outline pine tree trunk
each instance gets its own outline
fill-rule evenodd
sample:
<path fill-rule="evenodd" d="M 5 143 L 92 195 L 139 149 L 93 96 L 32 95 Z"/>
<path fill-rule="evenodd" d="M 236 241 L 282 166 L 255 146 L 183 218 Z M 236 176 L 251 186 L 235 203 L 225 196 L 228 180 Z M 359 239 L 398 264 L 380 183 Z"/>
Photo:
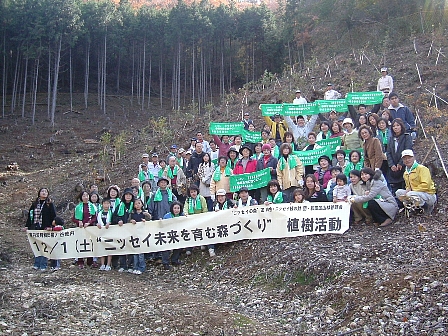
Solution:
<path fill-rule="evenodd" d="M 141 110 L 145 109 L 144 108 L 145 98 L 145 74 L 146 56 L 146 36 L 143 41 L 143 52 L 142 71 L 141 75 L 142 81 L 142 89 L 141 91 L 142 93 Z"/>
<path fill-rule="evenodd" d="M 35 120 L 36 109 L 37 97 L 37 90 L 38 84 L 39 72 L 40 54 L 39 56 L 36 60 L 35 74 L 34 79 L 33 95 L 32 118 L 32 123 L 34 126 Z"/>
<path fill-rule="evenodd" d="M 58 85 L 59 68 L 61 52 L 62 42 L 62 37 L 59 37 L 59 41 L 58 50 L 56 56 L 54 68 L 54 75 L 52 93 L 52 97 L 51 118 L 51 124 L 54 128 L 55 120 L 55 113 L 57 97 Z"/>
<path fill-rule="evenodd" d="M 87 110 L 88 106 L 88 100 L 89 86 L 89 82 L 90 62 L 90 42 L 87 42 L 86 51 L 85 70 L 84 90 L 84 99 L 85 107 Z"/>
<path fill-rule="evenodd" d="M 22 118 L 26 117 L 25 116 L 25 112 L 26 94 L 27 85 L 28 65 L 28 55 L 27 55 L 25 59 L 24 79 L 23 83 L 23 87 L 22 106 Z M 28 46 L 27 49 L 28 51 Z M 28 54 L 28 52 L 26 53 Z"/>
<path fill-rule="evenodd" d="M 51 69 L 52 71 L 51 64 L 51 45 L 49 41 L 48 46 L 48 66 L 47 85 L 47 116 L 50 120 L 51 118 Z"/>
<path fill-rule="evenodd" d="M 18 82 L 19 62 L 20 56 L 19 48 L 17 48 L 16 64 L 15 68 L 13 86 L 12 96 L 11 107 L 11 113 L 14 114 L 15 107 L 16 103 L 17 90 Z"/>
<path fill-rule="evenodd" d="M 70 111 L 73 111 L 73 95 L 72 78 L 72 49 L 70 46 L 69 53 L 69 82 L 70 100 Z"/>
<path fill-rule="evenodd" d="M 2 76 L 2 115 L 3 119 L 5 117 L 6 97 L 6 85 L 7 81 L 6 74 L 7 74 L 6 67 L 7 67 L 6 60 L 6 35 L 4 32 L 3 47 L 3 57 Z"/>

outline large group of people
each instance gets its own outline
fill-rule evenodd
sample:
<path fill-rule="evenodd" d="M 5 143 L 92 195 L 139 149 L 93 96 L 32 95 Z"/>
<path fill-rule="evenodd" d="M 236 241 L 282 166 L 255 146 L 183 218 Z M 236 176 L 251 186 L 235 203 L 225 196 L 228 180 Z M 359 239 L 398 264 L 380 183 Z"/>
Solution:
<path fill-rule="evenodd" d="M 80 228 L 97 225 L 99 229 L 106 229 L 113 225 L 171 218 L 260 204 L 318 202 L 351 202 L 351 224 L 375 224 L 384 227 L 390 225 L 399 211 L 399 206 L 411 204 L 422 212 L 431 213 L 436 202 L 436 190 L 428 169 L 416 161 L 413 149 L 414 140 L 416 136 L 415 121 L 411 111 L 400 103 L 397 94 L 387 91 L 394 89 L 386 69 L 378 83 L 378 90 L 386 93 L 382 103 L 374 106 L 369 113 L 366 105 L 350 106 L 347 113 L 332 111 L 327 115 L 284 117 L 278 114 L 271 117 L 264 117 L 265 123 L 261 128 L 261 143 L 244 143 L 240 134 L 213 135 L 208 142 L 200 131 L 190 138 L 189 146 L 171 145 L 167 157 L 162 159 L 158 153 L 142 154 L 141 161 L 130 184 L 122 190 L 116 185 L 109 186 L 101 198 L 96 185 L 79 195 L 79 203 L 74 210 L 72 222 Z M 142 255 L 80 259 L 75 261 L 79 268 L 84 268 L 86 264 L 108 272 L 114 268 L 140 275 L 146 270 L 146 259 L 159 259 L 166 270 L 181 263 L 179 257 L 182 251 L 175 250 Z M 50 199 L 48 189 L 42 188 L 32 205 L 26 227 L 30 229 L 54 230 L 63 227 L 62 219 L 57 217 L 54 205 Z M 267 168 L 270 172 L 270 181 L 263 187 L 252 190 L 243 187 L 236 193 L 231 192 L 230 176 L 256 172 Z M 320 149 L 319 141 L 337 137 L 341 138 L 341 146 L 335 150 L 332 156 L 322 155 L 315 165 L 303 165 L 296 152 Z M 242 121 L 245 129 L 254 131 L 256 127 L 249 113 L 245 113 Z M 325 98 L 337 99 L 342 96 L 329 83 Z M 48 267 L 45 257 L 36 257 L 34 268 L 44 270 Z M 297 89 L 294 104 L 306 104 L 306 100 Z M 201 246 L 212 257 L 216 256 L 215 245 Z M 185 250 L 186 257 L 192 254 L 193 248 Z M 56 260 L 52 267 L 59 268 L 61 264 Z M 315 132 L 317 120 L 321 122 Z"/>

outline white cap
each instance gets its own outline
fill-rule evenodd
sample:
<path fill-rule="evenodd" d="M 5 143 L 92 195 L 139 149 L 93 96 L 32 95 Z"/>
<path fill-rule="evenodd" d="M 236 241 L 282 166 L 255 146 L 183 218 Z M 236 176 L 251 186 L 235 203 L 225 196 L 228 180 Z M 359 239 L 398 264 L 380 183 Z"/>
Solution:
<path fill-rule="evenodd" d="M 185 153 L 187 154 L 185 155 L 190 154 L 191 155 L 192 154 L 191 150 L 187 150 Z"/>
<path fill-rule="evenodd" d="M 217 196 L 224 195 L 225 197 L 226 193 L 225 189 L 218 189 L 216 193 Z"/>
<path fill-rule="evenodd" d="M 301 93 L 301 90 L 298 89 L 294 92 L 297 93 Z"/>
<path fill-rule="evenodd" d="M 383 67 L 382 69 L 381 67 L 381 72 L 387 72 L 388 70 L 388 68 L 387 67 Z"/>
<path fill-rule="evenodd" d="M 343 124 L 349 123 L 353 126 L 354 126 L 353 122 L 351 118 L 345 118 L 343 121 L 342 125 L 345 125 Z"/>
<path fill-rule="evenodd" d="M 142 153 L 142 158 L 149 158 L 149 154 L 145 153 L 143 155 Z"/>
<path fill-rule="evenodd" d="M 181 154 L 186 151 L 185 150 L 184 148 L 183 148 L 179 148 L 178 153 Z"/>
<path fill-rule="evenodd" d="M 414 154 L 412 150 L 408 149 L 404 150 L 403 150 L 401 154 L 402 159 L 405 156 L 409 156 L 414 157 Z"/>

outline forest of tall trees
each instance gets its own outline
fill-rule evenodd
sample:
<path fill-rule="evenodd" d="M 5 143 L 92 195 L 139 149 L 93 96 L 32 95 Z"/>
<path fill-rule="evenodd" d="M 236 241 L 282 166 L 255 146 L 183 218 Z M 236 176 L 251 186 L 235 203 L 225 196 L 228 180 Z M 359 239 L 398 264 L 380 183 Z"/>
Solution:
<path fill-rule="evenodd" d="M 0 4 L 0 67 L 2 82 L 2 116 L 14 114 L 35 118 L 36 103 L 44 97 L 49 119 L 53 122 L 59 92 L 67 93 L 72 107 L 74 94 L 82 95 L 85 108 L 94 100 L 106 114 L 106 95 L 128 96 L 134 105 L 144 110 L 155 104 L 164 108 L 180 109 L 186 107 L 201 112 L 207 104 L 215 103 L 228 92 L 236 89 L 247 82 L 257 80 L 266 70 L 273 73 L 289 68 L 302 68 L 313 55 L 313 50 L 319 43 L 326 44 L 332 51 L 345 47 L 344 43 L 367 43 L 357 38 L 363 27 L 368 35 L 376 31 L 371 27 L 382 27 L 381 34 L 390 37 L 397 33 L 422 32 L 436 22 L 445 23 L 445 0 L 428 1 L 422 0 L 280 0 L 275 12 L 262 5 L 238 9 L 235 2 L 213 6 L 207 0 L 187 4 L 181 0 L 172 8 L 160 8 L 151 5 L 151 1 L 139 1 L 139 6 L 128 0 L 3 0 Z"/>

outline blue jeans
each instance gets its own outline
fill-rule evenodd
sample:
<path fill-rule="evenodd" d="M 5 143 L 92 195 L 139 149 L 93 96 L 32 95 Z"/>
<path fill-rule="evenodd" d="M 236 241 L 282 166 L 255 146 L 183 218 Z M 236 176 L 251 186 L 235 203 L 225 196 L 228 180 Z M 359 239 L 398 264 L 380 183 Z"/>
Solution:
<path fill-rule="evenodd" d="M 132 268 L 131 265 L 133 260 L 133 256 L 131 255 L 123 255 L 119 256 L 119 267 L 122 268 L 127 269 Z"/>
<path fill-rule="evenodd" d="M 48 260 L 45 256 L 39 256 L 34 258 L 34 267 L 35 267 L 42 270 L 47 268 L 47 264 Z"/>
<path fill-rule="evenodd" d="M 182 250 L 178 249 L 174 249 L 176 250 L 172 250 L 164 251 L 162 253 L 162 264 L 165 265 L 169 265 L 170 263 L 170 258 L 172 263 L 178 263 L 179 261 L 180 251 Z M 171 255 L 171 259 L 170 257 Z"/>
<path fill-rule="evenodd" d="M 60 264 L 60 260 L 56 260 L 52 259 L 54 260 L 50 260 L 50 267 L 56 268 L 60 268 L 61 267 Z"/>
<path fill-rule="evenodd" d="M 134 270 L 138 270 L 142 272 L 144 272 L 146 269 L 145 254 L 141 253 L 143 254 L 137 254 L 133 255 L 133 268 Z"/>

